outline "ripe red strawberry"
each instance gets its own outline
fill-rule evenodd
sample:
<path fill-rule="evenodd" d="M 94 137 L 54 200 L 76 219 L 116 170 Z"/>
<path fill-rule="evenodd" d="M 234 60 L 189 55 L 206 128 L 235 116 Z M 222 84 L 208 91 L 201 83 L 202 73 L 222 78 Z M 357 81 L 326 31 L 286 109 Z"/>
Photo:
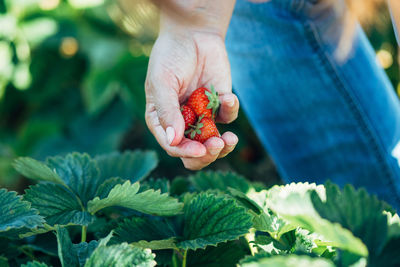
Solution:
<path fill-rule="evenodd" d="M 181 112 L 183 116 L 185 124 L 185 130 L 187 130 L 193 125 L 196 123 L 197 117 L 195 113 L 192 108 L 186 105 L 182 105 L 181 108 Z"/>
<path fill-rule="evenodd" d="M 187 102 L 187 105 L 191 107 L 199 118 L 203 114 L 206 118 L 210 118 L 214 120 L 220 103 L 219 102 L 218 95 L 213 86 L 211 86 L 211 91 L 208 89 L 203 87 L 197 89 L 192 93 Z"/>
<path fill-rule="evenodd" d="M 213 120 L 212 119 L 201 116 L 198 122 L 194 128 L 188 131 L 187 130 L 188 136 L 188 138 L 203 143 L 207 140 L 212 137 L 219 137 L 220 135 L 216 126 Z"/>

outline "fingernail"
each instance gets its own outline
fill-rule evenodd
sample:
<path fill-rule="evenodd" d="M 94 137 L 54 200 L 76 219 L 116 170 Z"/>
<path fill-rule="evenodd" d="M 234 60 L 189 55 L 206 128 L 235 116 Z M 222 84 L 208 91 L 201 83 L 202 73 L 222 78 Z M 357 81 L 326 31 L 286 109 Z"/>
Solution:
<path fill-rule="evenodd" d="M 173 141 L 175 137 L 175 132 L 173 127 L 167 127 L 166 131 L 167 139 L 168 144 L 170 145 Z"/>
<path fill-rule="evenodd" d="M 226 104 L 230 107 L 233 107 L 235 102 L 235 100 L 233 96 L 231 95 L 227 96 L 226 95 L 225 100 Z"/>

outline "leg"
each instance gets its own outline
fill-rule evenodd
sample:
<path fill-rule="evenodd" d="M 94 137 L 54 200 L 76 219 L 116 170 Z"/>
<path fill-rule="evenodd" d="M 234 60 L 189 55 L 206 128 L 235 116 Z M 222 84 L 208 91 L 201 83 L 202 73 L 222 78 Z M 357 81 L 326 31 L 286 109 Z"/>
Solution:
<path fill-rule="evenodd" d="M 253 4 L 244 0 L 238 0 L 227 36 L 227 46 L 232 68 L 233 85 L 241 101 L 242 106 L 264 145 L 274 160 L 283 179 L 287 182 L 308 181 L 322 184 L 327 178 L 340 185 L 350 183 L 357 187 L 366 187 L 369 192 L 377 195 L 399 209 L 400 205 L 400 168 L 394 150 L 400 139 L 400 104 L 383 70 L 376 64 L 374 53 L 361 28 L 357 28 L 352 52 L 346 62 L 339 62 L 334 55 L 343 26 L 340 19 L 341 13 L 321 0 L 277 0 L 261 4 Z M 342 1 L 335 1 L 339 6 Z"/>

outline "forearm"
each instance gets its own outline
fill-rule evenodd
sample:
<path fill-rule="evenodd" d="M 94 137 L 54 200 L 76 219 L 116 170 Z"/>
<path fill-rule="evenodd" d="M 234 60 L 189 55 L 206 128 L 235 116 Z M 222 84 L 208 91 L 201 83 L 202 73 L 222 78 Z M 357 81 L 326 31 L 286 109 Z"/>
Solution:
<path fill-rule="evenodd" d="M 196 31 L 209 32 L 217 34 L 224 38 L 228 27 L 235 3 L 235 0 L 171 0 L 167 1 L 159 1 L 161 12 L 161 32 L 170 31 L 189 31 L 193 30 Z"/>
<path fill-rule="evenodd" d="M 395 30 L 396 32 L 397 40 L 400 46 L 400 44 L 400 5 L 400 1 L 398 0 L 388 0 L 391 13 Z"/>

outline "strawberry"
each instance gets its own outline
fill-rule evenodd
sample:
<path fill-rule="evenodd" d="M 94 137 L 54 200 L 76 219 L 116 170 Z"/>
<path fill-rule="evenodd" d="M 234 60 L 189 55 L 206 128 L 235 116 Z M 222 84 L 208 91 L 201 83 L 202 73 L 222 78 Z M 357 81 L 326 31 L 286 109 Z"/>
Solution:
<path fill-rule="evenodd" d="M 195 113 L 192 108 L 186 105 L 182 105 L 181 108 L 181 112 L 183 116 L 185 124 L 185 130 L 188 130 L 190 127 L 196 123 L 197 117 Z"/>
<path fill-rule="evenodd" d="M 186 132 L 188 137 L 189 138 L 198 142 L 203 143 L 207 140 L 212 137 L 219 137 L 220 135 L 216 126 L 213 120 L 202 115 L 199 119 L 198 123 L 196 124 L 194 128 L 191 129 Z"/>
<path fill-rule="evenodd" d="M 191 107 L 199 118 L 202 114 L 206 117 L 214 120 L 220 103 L 219 104 L 218 94 L 215 90 L 213 86 L 211 86 L 211 92 L 209 89 L 202 87 L 197 89 L 192 93 L 187 102 L 187 105 Z"/>

